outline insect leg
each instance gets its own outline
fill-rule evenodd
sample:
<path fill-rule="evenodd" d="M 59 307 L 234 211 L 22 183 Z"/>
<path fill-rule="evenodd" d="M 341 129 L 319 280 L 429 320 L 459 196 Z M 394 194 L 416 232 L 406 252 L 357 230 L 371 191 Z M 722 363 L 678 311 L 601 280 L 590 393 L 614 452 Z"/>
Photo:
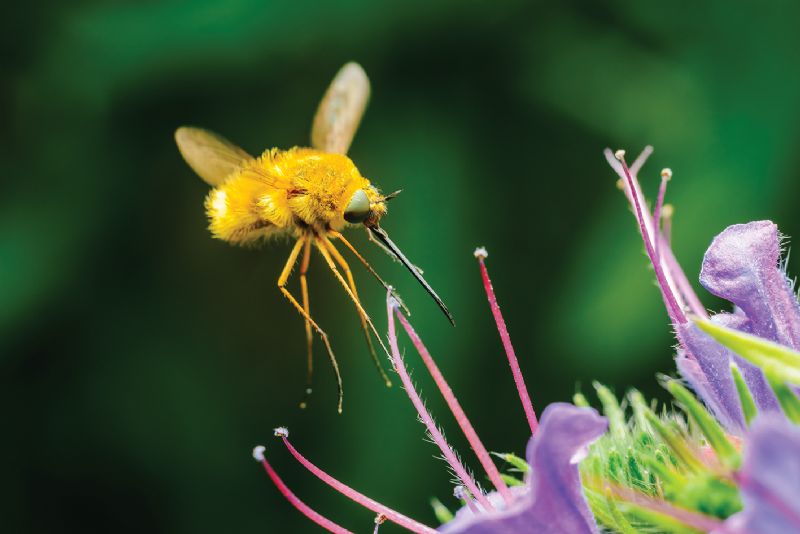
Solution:
<path fill-rule="evenodd" d="M 388 351 L 382 339 L 368 315 L 362 306 L 358 298 L 340 273 L 331 257 L 332 254 L 337 257 L 337 261 L 346 266 L 346 273 L 350 271 L 345 260 L 328 239 L 323 235 L 318 235 L 316 242 L 319 250 L 329 267 L 336 277 L 340 282 L 355 305 L 361 318 L 365 321 L 378 341 L 388 358 Z M 376 356 L 374 360 L 378 369 L 388 386 L 392 385 Z M 349 275 L 352 280 L 352 273 Z"/>
<path fill-rule="evenodd" d="M 303 258 L 301 264 L 299 273 L 300 277 L 303 305 L 306 315 L 310 317 L 310 306 L 306 273 L 308 271 L 312 240 L 307 238 L 304 241 Z M 313 366 L 313 335 L 310 321 L 306 318 L 305 323 L 307 350 L 307 385 L 303 400 L 299 406 L 304 409 L 307 405 L 308 396 L 312 393 Z"/>
<path fill-rule="evenodd" d="M 317 332 L 320 336 L 325 346 L 329 356 L 337 382 L 338 398 L 337 410 L 340 414 L 342 410 L 343 393 L 342 381 L 337 361 L 334 354 L 327 335 L 317 324 L 289 291 L 285 287 L 291 273 L 292 269 L 296 263 L 301 249 L 304 245 L 306 240 L 310 240 L 311 236 L 305 235 L 298 239 L 292 250 L 280 276 L 277 282 L 278 287 L 282 293 L 305 319 Z"/>
<path fill-rule="evenodd" d="M 329 231 L 329 235 L 341 241 L 357 258 L 377 280 L 385 289 L 391 291 L 392 295 L 408 317 L 412 314 L 405 305 L 399 295 L 395 292 L 393 287 L 389 286 L 377 273 L 366 260 L 344 236 L 340 232 L 334 231 Z"/>
<path fill-rule="evenodd" d="M 344 272 L 353 298 L 357 305 L 357 311 L 361 322 L 362 330 L 365 336 L 370 354 L 376 367 L 387 387 L 391 387 L 391 382 L 378 358 L 373 345 L 367 323 L 369 319 L 360 303 L 354 279 L 349 265 L 339 252 L 326 236 L 321 236 L 320 239 Z"/>

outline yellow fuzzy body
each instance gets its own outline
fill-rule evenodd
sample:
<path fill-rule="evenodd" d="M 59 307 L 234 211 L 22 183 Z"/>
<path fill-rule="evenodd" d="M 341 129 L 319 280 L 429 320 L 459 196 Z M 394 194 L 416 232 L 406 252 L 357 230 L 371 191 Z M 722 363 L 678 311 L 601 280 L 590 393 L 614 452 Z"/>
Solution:
<path fill-rule="evenodd" d="M 386 205 L 378 190 L 364 177 L 346 155 L 324 152 L 316 149 L 295 147 L 288 150 L 271 149 L 264 152 L 260 157 L 246 161 L 220 185 L 211 190 L 205 204 L 210 223 L 209 227 L 214 237 L 235 244 L 251 244 L 275 235 L 300 233 L 308 230 L 324 234 L 331 230 L 339 231 L 349 224 L 344 219 L 344 211 L 357 189 L 363 189 L 370 201 L 371 219 L 376 222 L 386 213 Z"/>

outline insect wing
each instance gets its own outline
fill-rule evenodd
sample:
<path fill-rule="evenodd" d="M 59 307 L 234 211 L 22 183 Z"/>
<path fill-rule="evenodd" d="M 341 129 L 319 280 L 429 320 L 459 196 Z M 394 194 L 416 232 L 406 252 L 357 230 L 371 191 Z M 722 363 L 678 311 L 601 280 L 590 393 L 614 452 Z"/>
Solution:
<path fill-rule="evenodd" d="M 247 152 L 220 136 L 204 129 L 192 127 L 179 127 L 175 133 L 175 139 L 181 154 L 190 167 L 209 185 L 216 186 L 222 183 L 226 177 L 239 168 L 244 160 L 253 159 Z"/>
<path fill-rule="evenodd" d="M 319 105 L 313 123 L 311 135 L 312 147 L 326 152 L 346 154 L 351 144 L 364 112 L 370 95 L 370 86 L 368 77 L 361 66 L 353 61 L 344 65 L 335 76 Z"/>

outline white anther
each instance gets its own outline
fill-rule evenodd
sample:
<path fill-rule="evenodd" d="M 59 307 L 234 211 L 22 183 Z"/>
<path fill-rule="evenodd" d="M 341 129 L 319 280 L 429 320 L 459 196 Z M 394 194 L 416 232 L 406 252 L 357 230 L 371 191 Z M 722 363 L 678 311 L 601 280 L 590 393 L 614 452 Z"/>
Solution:
<path fill-rule="evenodd" d="M 254 447 L 252 454 L 253 458 L 257 461 L 262 463 L 265 459 L 264 452 L 265 454 L 265 447 L 261 445 L 257 445 L 259 446 Z"/>
<path fill-rule="evenodd" d="M 289 436 L 289 433 L 288 428 L 284 427 L 278 427 L 274 429 L 274 435 L 277 437 L 285 438 Z"/>
<path fill-rule="evenodd" d="M 672 173 L 673 174 L 670 168 L 663 168 L 661 172 L 661 177 L 669 181 L 672 177 Z"/>
<path fill-rule="evenodd" d="M 615 158 L 620 161 L 622 161 L 626 153 L 626 151 L 622 149 L 618 149 L 614 154 Z"/>
<path fill-rule="evenodd" d="M 488 252 L 485 247 L 479 247 L 475 249 L 474 253 L 473 253 L 475 258 L 480 259 L 484 259 L 488 257 Z"/>

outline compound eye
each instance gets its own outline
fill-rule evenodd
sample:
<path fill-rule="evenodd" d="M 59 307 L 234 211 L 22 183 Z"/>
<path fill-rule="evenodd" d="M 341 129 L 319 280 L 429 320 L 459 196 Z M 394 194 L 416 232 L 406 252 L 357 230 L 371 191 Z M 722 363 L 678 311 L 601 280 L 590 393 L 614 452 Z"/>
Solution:
<path fill-rule="evenodd" d="M 344 212 L 344 218 L 347 222 L 354 223 L 360 223 L 368 218 L 370 211 L 370 204 L 369 199 L 363 190 L 359 189 L 353 194 L 347 207 Z"/>

